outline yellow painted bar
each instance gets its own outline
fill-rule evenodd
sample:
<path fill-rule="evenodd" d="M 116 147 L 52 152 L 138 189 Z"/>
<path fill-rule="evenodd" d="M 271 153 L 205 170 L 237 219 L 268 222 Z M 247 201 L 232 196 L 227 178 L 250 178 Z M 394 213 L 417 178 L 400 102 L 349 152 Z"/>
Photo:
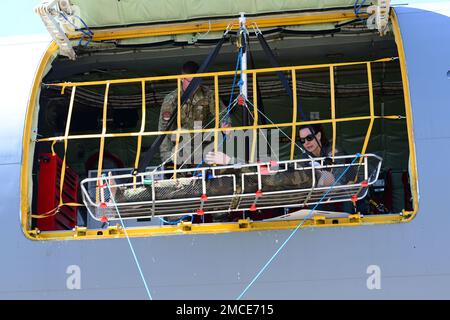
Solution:
<path fill-rule="evenodd" d="M 293 104 L 293 109 L 292 128 L 290 156 L 290 160 L 294 159 L 296 135 L 297 111 L 297 107 L 298 103 L 297 98 L 297 85 L 296 74 L 296 70 L 292 70 L 292 84 Z"/>
<path fill-rule="evenodd" d="M 145 128 L 146 110 L 146 98 L 145 85 L 145 81 L 142 81 L 142 119 L 141 124 L 140 135 L 138 135 L 137 148 L 135 163 L 135 169 L 137 169 L 139 165 L 142 143 L 142 133 L 145 132 Z M 136 187 L 137 177 L 133 175 L 133 183 L 135 189 Z"/>
<path fill-rule="evenodd" d="M 371 64 L 367 63 L 368 82 L 369 96 L 370 116 L 370 121 L 368 129 L 363 145 L 362 149 L 361 154 L 365 154 L 368 145 L 372 130 L 374 121 L 374 105 L 373 90 L 372 73 L 371 68 Z M 364 158 L 360 158 L 360 164 L 363 159 Z"/>
<path fill-rule="evenodd" d="M 214 78 L 215 98 L 215 127 L 216 131 L 214 133 L 214 152 L 218 152 L 218 137 L 219 131 L 217 130 L 220 126 L 220 122 L 219 115 L 220 112 L 219 107 L 219 92 L 218 79 L 218 75 L 215 75 Z"/>
<path fill-rule="evenodd" d="M 252 76 L 253 84 L 253 121 L 253 131 L 252 146 L 251 150 L 250 161 L 251 163 L 255 162 L 255 156 L 257 149 L 257 144 L 258 122 L 258 111 L 257 82 L 256 83 L 257 78 L 255 77 L 257 77 L 256 73 L 253 73 L 253 78 Z"/>
<path fill-rule="evenodd" d="M 97 179 L 101 178 L 102 173 L 102 169 L 104 150 L 105 139 L 105 135 L 107 127 L 107 113 L 108 97 L 110 85 L 109 83 L 106 84 L 105 93 L 103 110 L 102 127 L 102 133 L 100 139 L 100 146 L 99 153 L 98 166 Z M 97 204 L 99 200 L 99 189 L 97 186 L 96 199 Z"/>
<path fill-rule="evenodd" d="M 165 76 L 144 77 L 136 78 L 108 80 L 97 81 L 79 82 L 69 82 L 50 84 L 45 84 L 48 86 L 64 87 L 77 86 L 79 87 L 84 86 L 89 86 L 106 85 L 107 83 L 114 84 L 137 83 L 137 82 L 148 81 L 174 80 L 186 77 L 214 77 L 215 75 L 222 76 L 227 76 L 234 75 L 236 71 L 224 71 L 222 72 L 196 73 L 197 74 L 185 74 Z M 250 69 L 242 71 L 238 70 L 237 74 L 243 72 L 248 74 L 259 73 L 271 73 L 279 71 L 304 70 L 326 68 L 332 66 L 336 67 L 366 64 L 368 62 L 376 63 L 377 62 L 386 62 L 396 60 L 398 57 L 392 57 L 390 58 L 385 58 L 369 61 L 347 62 L 343 63 L 323 64 L 299 66 L 283 67 L 272 68 Z"/>
<path fill-rule="evenodd" d="M 391 14 L 390 19 L 392 23 L 394 33 L 395 41 L 396 42 L 399 55 L 400 66 L 402 78 L 403 90 L 405 104 L 406 120 L 408 131 L 408 138 L 410 155 L 409 160 L 409 171 L 411 179 L 411 186 L 413 198 L 413 212 L 407 221 L 411 220 L 416 216 L 419 206 L 418 199 L 419 201 L 418 186 L 418 178 L 416 154 L 414 139 L 412 111 L 408 78 L 407 73 L 406 61 L 404 49 L 397 17 L 394 10 L 391 10 Z"/>
<path fill-rule="evenodd" d="M 57 142 L 58 141 L 54 140 L 51 145 L 51 147 L 52 155 L 55 156 L 56 154 L 55 149 L 54 151 L 54 146 L 55 146 Z"/>
<path fill-rule="evenodd" d="M 373 126 L 374 120 L 374 111 L 373 90 L 372 75 L 371 71 L 371 67 L 370 63 L 367 63 L 368 85 L 369 97 L 370 119 L 369 125 L 367 130 L 362 149 L 361 154 L 365 153 L 367 148 Z M 361 167 L 362 166 L 358 166 L 353 183 L 357 182 L 358 175 Z M 357 164 L 361 165 L 362 162 L 364 158 L 362 157 L 361 156 Z"/>
<path fill-rule="evenodd" d="M 60 185 L 60 197 L 59 206 L 60 206 L 64 203 L 63 198 L 63 190 L 65 178 L 66 160 L 66 156 L 68 145 L 68 139 L 67 139 L 69 135 L 73 108 L 76 91 L 77 86 L 72 88 L 72 89 L 67 118 L 66 123 L 64 143 L 64 154 L 61 168 Z"/>
<path fill-rule="evenodd" d="M 130 133 L 112 133 L 101 135 L 103 134 L 74 135 L 66 137 L 68 140 L 91 139 L 99 138 L 103 137 L 108 138 L 131 137 L 136 137 L 140 135 L 145 136 L 166 135 L 171 134 L 200 133 L 214 132 L 216 128 L 212 128 L 208 129 L 203 129 L 181 130 L 144 132 L 142 134 L 138 132 Z M 329 119 L 323 120 L 299 121 L 294 123 L 295 126 L 322 123 L 320 124 L 333 123 L 333 120 Z M 369 120 L 373 117 L 367 116 L 361 116 L 357 117 L 338 118 L 334 120 L 337 122 L 345 122 L 367 120 Z M 270 124 L 258 125 L 257 128 L 260 129 L 267 128 L 288 127 L 294 124 L 290 122 L 288 123 Z M 253 129 L 256 127 L 252 126 L 243 126 L 228 128 L 218 128 L 217 130 L 222 132 L 225 131 L 244 130 Z M 64 141 L 64 136 L 59 136 L 57 137 L 53 137 L 36 139 L 37 142 Z M 386 119 L 397 120 L 401 119 L 401 116 L 397 115 L 392 115 L 388 116 L 374 116 L 375 119 Z"/>
<path fill-rule="evenodd" d="M 40 91 L 44 74 L 47 67 L 58 50 L 58 47 L 55 42 L 51 42 L 41 59 L 33 79 L 33 82 L 29 99 L 28 99 L 22 138 L 22 152 L 20 180 L 20 225 L 23 233 L 27 239 L 33 239 L 29 233 L 29 229 L 31 226 L 31 206 L 29 194 L 30 188 L 29 188 L 32 175 L 30 168 L 33 164 L 31 162 L 33 158 L 32 152 L 30 152 L 30 147 L 32 139 L 32 130 L 34 115 L 38 101 L 38 96 L 41 91 Z"/>
<path fill-rule="evenodd" d="M 330 86 L 331 106 L 331 116 L 332 120 L 336 119 L 335 108 L 335 90 L 334 71 L 334 67 L 330 66 Z M 334 159 L 335 153 L 336 141 L 337 137 L 336 132 L 336 122 L 334 121 L 332 123 L 332 132 L 333 136 L 332 141 L 332 159 Z"/>
<path fill-rule="evenodd" d="M 125 228 L 129 237 L 169 236 L 176 234 L 211 234 L 233 232 L 250 232 L 295 229 L 301 220 L 273 221 L 260 221 L 243 220 L 233 223 L 207 224 L 199 224 L 183 223 L 173 226 L 143 227 L 137 227 Z M 107 229 L 95 229 L 91 230 L 84 228 L 80 228 L 73 230 L 54 232 L 40 232 L 38 233 L 34 230 L 28 232 L 29 237 L 35 240 L 78 240 L 101 239 L 124 238 L 126 237 L 124 229 L 120 226 L 112 226 Z M 361 226 L 379 224 L 392 224 L 402 222 L 403 220 L 402 215 L 369 215 L 367 216 L 360 216 L 356 219 L 350 217 L 319 220 L 309 219 L 305 220 L 301 228 L 311 228 L 332 227 L 336 228 Z"/>
<path fill-rule="evenodd" d="M 175 152 L 173 156 L 173 162 L 174 166 L 173 170 L 174 170 L 173 178 L 176 179 L 177 173 L 177 163 L 178 151 L 180 135 L 181 125 L 181 78 L 177 79 L 177 91 L 178 95 L 177 104 L 177 126 L 176 137 L 175 148 Z"/>
<path fill-rule="evenodd" d="M 230 18 L 225 19 L 214 19 L 211 21 L 196 21 L 181 23 L 175 23 L 163 25 L 148 26 L 122 27 L 95 31 L 93 37 L 93 41 L 98 41 L 137 38 L 162 36 L 184 34 L 190 34 L 219 31 L 225 31 L 230 25 Z M 298 13 L 278 15 L 270 17 L 247 17 L 247 27 L 257 23 L 259 28 L 276 27 L 295 25 L 326 23 L 333 23 L 350 20 L 357 18 L 353 10 L 336 10 L 325 12 L 316 12 Z M 69 39 L 73 40 L 79 39 L 83 33 L 77 32 L 69 35 Z"/>

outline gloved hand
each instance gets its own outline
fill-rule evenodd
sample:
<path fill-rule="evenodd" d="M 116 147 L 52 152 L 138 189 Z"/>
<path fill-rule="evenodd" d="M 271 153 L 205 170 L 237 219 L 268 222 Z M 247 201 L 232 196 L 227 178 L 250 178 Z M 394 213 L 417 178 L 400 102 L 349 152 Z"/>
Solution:
<path fill-rule="evenodd" d="M 231 158 L 225 154 L 221 152 L 208 152 L 205 157 L 205 162 L 210 165 L 213 164 L 226 165 L 230 163 L 231 162 Z"/>
<path fill-rule="evenodd" d="M 318 187 L 331 186 L 335 182 L 335 178 L 333 174 L 325 170 L 319 170 L 317 171 L 321 174 L 320 175 L 317 185 Z"/>
<path fill-rule="evenodd" d="M 314 166 L 315 168 L 320 166 L 320 163 L 316 161 L 312 162 L 310 162 L 310 166 Z"/>

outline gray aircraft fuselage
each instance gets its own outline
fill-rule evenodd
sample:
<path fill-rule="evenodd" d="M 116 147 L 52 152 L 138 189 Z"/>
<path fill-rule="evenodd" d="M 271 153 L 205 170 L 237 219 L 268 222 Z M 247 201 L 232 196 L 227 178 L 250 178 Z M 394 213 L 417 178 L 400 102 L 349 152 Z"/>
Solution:
<path fill-rule="evenodd" d="M 250 299 L 382 299 L 450 298 L 450 210 L 447 202 L 450 198 L 450 170 L 446 167 L 450 152 L 450 18 L 444 15 L 417 9 L 400 7 L 396 9 L 404 47 L 413 116 L 414 141 L 416 149 L 420 197 L 418 214 L 411 222 L 385 225 L 302 229 L 297 233 L 243 298 Z M 0 138 L 0 176 L 3 182 L 0 188 L 1 253 L 0 282 L 0 299 L 146 299 L 147 295 L 126 239 L 51 241 L 33 241 L 26 238 L 21 228 L 20 213 L 22 142 L 26 110 L 34 72 L 48 43 L 36 42 L 2 46 L 1 79 Z M 235 299 L 290 234 L 292 230 L 144 237 L 131 239 L 154 299 Z M 374 271 L 380 276 L 378 285 L 369 285 Z M 74 270 L 72 266 L 78 266 L 79 282 L 71 282 Z"/>

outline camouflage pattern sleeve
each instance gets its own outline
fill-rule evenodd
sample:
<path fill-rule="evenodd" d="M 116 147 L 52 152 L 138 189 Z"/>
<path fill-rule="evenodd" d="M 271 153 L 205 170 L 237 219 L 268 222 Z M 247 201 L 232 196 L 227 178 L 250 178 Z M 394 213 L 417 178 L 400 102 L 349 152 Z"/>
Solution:
<path fill-rule="evenodd" d="M 160 132 L 166 129 L 168 122 L 172 115 L 176 107 L 175 102 L 177 97 L 175 92 L 170 92 L 165 98 L 162 104 L 159 118 L 158 129 Z M 160 146 L 160 155 L 162 162 L 169 158 L 172 154 L 173 144 L 170 140 L 170 136 L 166 135 L 165 139 L 163 141 Z"/>
<path fill-rule="evenodd" d="M 219 96 L 219 118 L 221 122 L 219 125 L 221 127 L 227 126 L 231 126 L 231 121 L 229 116 L 225 117 L 226 113 L 225 109 L 227 109 L 227 108 L 220 98 Z M 214 90 L 208 90 L 209 110 L 211 114 L 211 115 L 215 116 L 215 94 Z"/>
<path fill-rule="evenodd" d="M 158 126 L 158 130 L 160 131 L 164 130 L 167 126 L 169 120 L 175 110 L 176 106 L 175 101 L 177 97 L 176 96 L 176 92 L 170 92 L 164 99 L 161 107 Z"/>
<path fill-rule="evenodd" d="M 222 117 L 226 115 L 227 111 L 226 110 L 227 108 L 220 98 L 219 99 L 219 106 L 220 114 L 223 115 Z M 231 118 L 229 114 L 222 120 L 223 125 L 220 126 L 231 126 Z"/>

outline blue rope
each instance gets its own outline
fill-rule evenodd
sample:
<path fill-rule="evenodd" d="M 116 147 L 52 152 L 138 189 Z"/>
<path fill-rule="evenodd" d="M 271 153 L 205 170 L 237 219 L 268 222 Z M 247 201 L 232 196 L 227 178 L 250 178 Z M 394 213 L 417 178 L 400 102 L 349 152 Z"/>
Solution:
<path fill-rule="evenodd" d="M 88 46 L 91 41 L 92 38 L 90 36 L 87 40 L 87 42 L 83 45 L 82 45 L 82 41 L 86 39 L 83 38 L 82 37 L 78 43 L 78 47 L 79 46 L 81 45 L 85 48 Z"/>
<path fill-rule="evenodd" d="M 363 2 L 359 3 L 360 0 L 356 0 L 354 4 L 354 11 L 357 18 L 360 19 L 359 14 L 362 7 L 366 1 L 367 0 L 363 0 L 361 1 Z"/>
<path fill-rule="evenodd" d="M 122 218 L 118 209 L 114 198 L 111 191 L 109 183 L 107 179 L 105 179 L 110 195 L 111 193 L 111 198 L 113 202 L 115 208 L 118 215 L 124 231 L 129 245 L 133 255 L 136 264 L 145 287 L 148 296 L 150 300 L 153 300 L 150 291 L 143 273 L 136 255 L 132 244 L 127 232 Z"/>
<path fill-rule="evenodd" d="M 230 99 L 227 108 L 227 112 L 224 117 L 226 120 L 229 116 L 230 111 L 231 113 L 231 105 L 233 101 L 236 79 L 242 56 L 242 47 L 241 49 L 240 47 L 239 52 L 237 59 L 235 72 L 231 90 Z M 197 172 L 200 167 L 204 164 L 204 159 L 202 159 L 202 161 L 197 165 L 196 169 L 192 175 L 197 176 Z M 220 146 L 222 146 L 224 142 L 225 143 L 227 135 L 225 135 L 223 141 L 222 141 Z"/>
<path fill-rule="evenodd" d="M 243 51 L 242 53 L 242 48 L 239 49 L 238 57 L 236 63 L 235 72 L 230 95 L 229 103 L 227 109 L 227 116 L 230 111 L 230 106 L 233 100 L 234 93 L 236 80 L 237 78 L 237 72 L 239 68 L 241 62 Z"/>
<path fill-rule="evenodd" d="M 322 197 L 319 201 L 311 210 L 308 214 L 297 226 L 290 235 L 275 253 L 263 267 L 253 279 L 250 283 L 245 289 L 237 298 L 239 301 L 244 295 L 261 275 L 267 268 L 270 264 L 286 245 L 301 227 L 305 222 L 311 215 L 317 207 L 334 187 L 337 183 L 345 174 L 354 163 L 357 159 L 361 157 L 361 154 L 357 153 L 349 166 L 344 170 L 339 177 Z"/>
<path fill-rule="evenodd" d="M 73 16 L 75 17 L 81 21 L 81 22 L 85 27 L 90 34 L 90 35 L 94 35 L 94 33 L 88 26 L 81 17 L 80 17 L 76 15 Z"/>
<path fill-rule="evenodd" d="M 184 219 L 188 217 L 192 218 L 191 219 L 190 223 L 191 222 L 193 221 L 193 216 L 191 213 L 190 215 L 186 215 L 177 220 L 173 221 L 164 220 L 166 219 L 160 217 L 159 219 L 165 223 L 172 225 L 175 225 L 182 221 Z"/>
<path fill-rule="evenodd" d="M 76 15 L 73 16 L 80 20 L 87 30 L 88 32 L 82 29 L 80 29 L 74 24 L 69 20 L 65 14 L 61 12 L 60 15 L 70 24 L 77 30 L 81 31 L 87 39 L 87 41 L 83 46 L 85 49 L 91 41 L 92 37 L 94 34 L 93 30 L 92 32 L 91 30 L 83 20 L 83 19 Z M 85 38 L 83 37 L 81 37 L 78 43 L 78 46 L 80 46 Z"/>

